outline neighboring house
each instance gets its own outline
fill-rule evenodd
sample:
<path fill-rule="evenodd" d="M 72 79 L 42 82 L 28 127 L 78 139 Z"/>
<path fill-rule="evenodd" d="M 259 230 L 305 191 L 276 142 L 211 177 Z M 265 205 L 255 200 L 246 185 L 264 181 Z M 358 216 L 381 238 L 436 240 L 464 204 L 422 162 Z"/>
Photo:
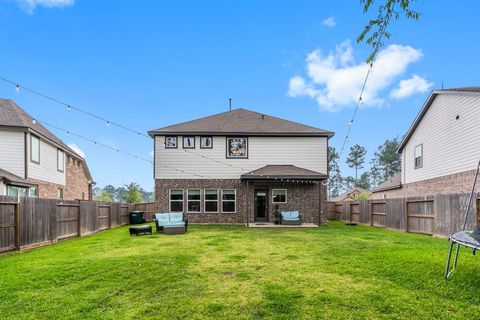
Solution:
<path fill-rule="evenodd" d="M 187 214 L 191 222 L 220 223 L 273 222 L 277 204 L 279 210 L 298 210 L 307 223 L 326 223 L 326 207 L 327 153 L 328 139 L 333 136 L 332 132 L 243 109 L 237 109 L 231 111 L 150 131 L 149 134 L 154 138 L 154 151 L 155 205 L 158 212 L 182 211 Z"/>
<path fill-rule="evenodd" d="M 0 99 L 0 195 L 23 196 L 28 196 L 46 198 L 59 198 L 68 200 L 81 199 L 88 200 L 92 198 L 92 178 L 86 163 L 84 159 L 24 111 L 11 100 Z"/>
<path fill-rule="evenodd" d="M 480 86 L 433 91 L 428 98 L 402 141 L 398 151 L 401 155 L 402 169 L 399 177 L 391 178 L 395 181 L 391 183 L 382 184 L 372 191 L 370 198 L 376 199 L 385 198 L 419 196 L 441 194 L 464 193 L 471 191 L 475 169 L 480 157 Z"/>
<path fill-rule="evenodd" d="M 368 195 L 369 193 L 370 192 L 362 188 L 356 187 L 349 190 L 343 194 L 329 199 L 330 202 L 334 202 L 349 201 L 355 200 L 355 199 L 359 194 L 363 193 Z"/>

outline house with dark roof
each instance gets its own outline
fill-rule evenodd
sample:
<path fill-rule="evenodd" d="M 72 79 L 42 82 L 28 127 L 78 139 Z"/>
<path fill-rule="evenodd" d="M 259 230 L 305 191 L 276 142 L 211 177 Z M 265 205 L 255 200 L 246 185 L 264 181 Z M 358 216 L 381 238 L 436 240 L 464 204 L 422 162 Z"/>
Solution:
<path fill-rule="evenodd" d="M 92 198 L 92 177 L 85 160 L 77 153 L 28 114 L 11 100 L 0 99 L 0 195 L 36 197 L 47 198 L 59 198 L 68 200 L 81 199 L 87 200 Z"/>
<path fill-rule="evenodd" d="M 333 136 L 333 132 L 244 109 L 236 109 L 230 111 L 149 131 L 154 143 L 155 207 L 158 212 L 183 211 L 193 223 L 227 223 L 274 222 L 275 212 L 298 210 L 302 216 L 304 222 L 319 224 L 326 222 L 326 207 L 327 154 L 328 140 Z"/>
<path fill-rule="evenodd" d="M 344 193 L 335 197 L 330 198 L 329 201 L 332 202 L 351 201 L 355 200 L 360 194 L 364 194 L 368 196 L 371 193 L 367 190 L 359 187 L 355 187 L 349 190 L 348 190 Z"/>
<path fill-rule="evenodd" d="M 374 199 L 399 197 L 422 196 L 441 194 L 466 193 L 471 191 L 475 170 L 480 157 L 480 87 L 466 87 L 459 88 L 436 90 L 432 91 L 405 135 L 398 150 L 402 160 L 401 172 L 396 176 L 381 184 L 373 190 L 370 198 Z"/>

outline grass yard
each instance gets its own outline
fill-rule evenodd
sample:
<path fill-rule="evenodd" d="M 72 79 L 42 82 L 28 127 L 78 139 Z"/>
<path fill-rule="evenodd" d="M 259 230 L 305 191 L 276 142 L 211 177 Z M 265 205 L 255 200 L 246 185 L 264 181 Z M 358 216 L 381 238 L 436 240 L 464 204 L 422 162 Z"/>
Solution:
<path fill-rule="evenodd" d="M 447 240 L 362 226 L 348 227 L 338 222 L 334 222 L 325 227 L 310 229 L 255 229 L 238 226 L 192 226 L 186 235 L 167 236 L 159 234 L 136 237 L 128 236 L 127 227 L 123 227 L 29 251 L 0 256 L 0 318 L 10 319 L 112 319 L 135 318 L 171 319 L 190 318 L 262 319 L 266 318 L 295 319 L 480 319 L 480 259 L 464 249 L 457 271 L 447 283 L 442 279 L 448 244 Z"/>

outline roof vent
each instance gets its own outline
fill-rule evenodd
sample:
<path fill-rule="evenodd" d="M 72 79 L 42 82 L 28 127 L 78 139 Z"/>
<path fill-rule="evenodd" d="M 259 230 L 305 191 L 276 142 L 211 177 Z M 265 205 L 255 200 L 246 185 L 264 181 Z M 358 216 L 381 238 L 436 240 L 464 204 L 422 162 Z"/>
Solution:
<path fill-rule="evenodd" d="M 264 120 L 265 119 L 265 115 L 263 114 L 261 114 L 261 119 Z"/>

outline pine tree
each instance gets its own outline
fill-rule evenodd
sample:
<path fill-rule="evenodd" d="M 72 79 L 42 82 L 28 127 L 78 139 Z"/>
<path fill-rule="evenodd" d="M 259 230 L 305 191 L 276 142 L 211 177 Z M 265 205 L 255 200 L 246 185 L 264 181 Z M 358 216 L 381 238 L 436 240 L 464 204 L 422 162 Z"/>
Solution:
<path fill-rule="evenodd" d="M 342 178 L 340 168 L 338 163 L 339 159 L 339 155 L 335 148 L 329 145 L 328 150 L 328 164 L 329 182 L 328 180 L 329 195 L 334 197 L 339 195 L 342 187 Z"/>
<path fill-rule="evenodd" d="M 365 161 L 366 149 L 358 144 L 354 144 L 356 145 L 352 146 L 346 162 L 350 168 L 355 168 L 355 181 L 359 180 L 358 179 L 358 169 L 362 169 Z"/>

